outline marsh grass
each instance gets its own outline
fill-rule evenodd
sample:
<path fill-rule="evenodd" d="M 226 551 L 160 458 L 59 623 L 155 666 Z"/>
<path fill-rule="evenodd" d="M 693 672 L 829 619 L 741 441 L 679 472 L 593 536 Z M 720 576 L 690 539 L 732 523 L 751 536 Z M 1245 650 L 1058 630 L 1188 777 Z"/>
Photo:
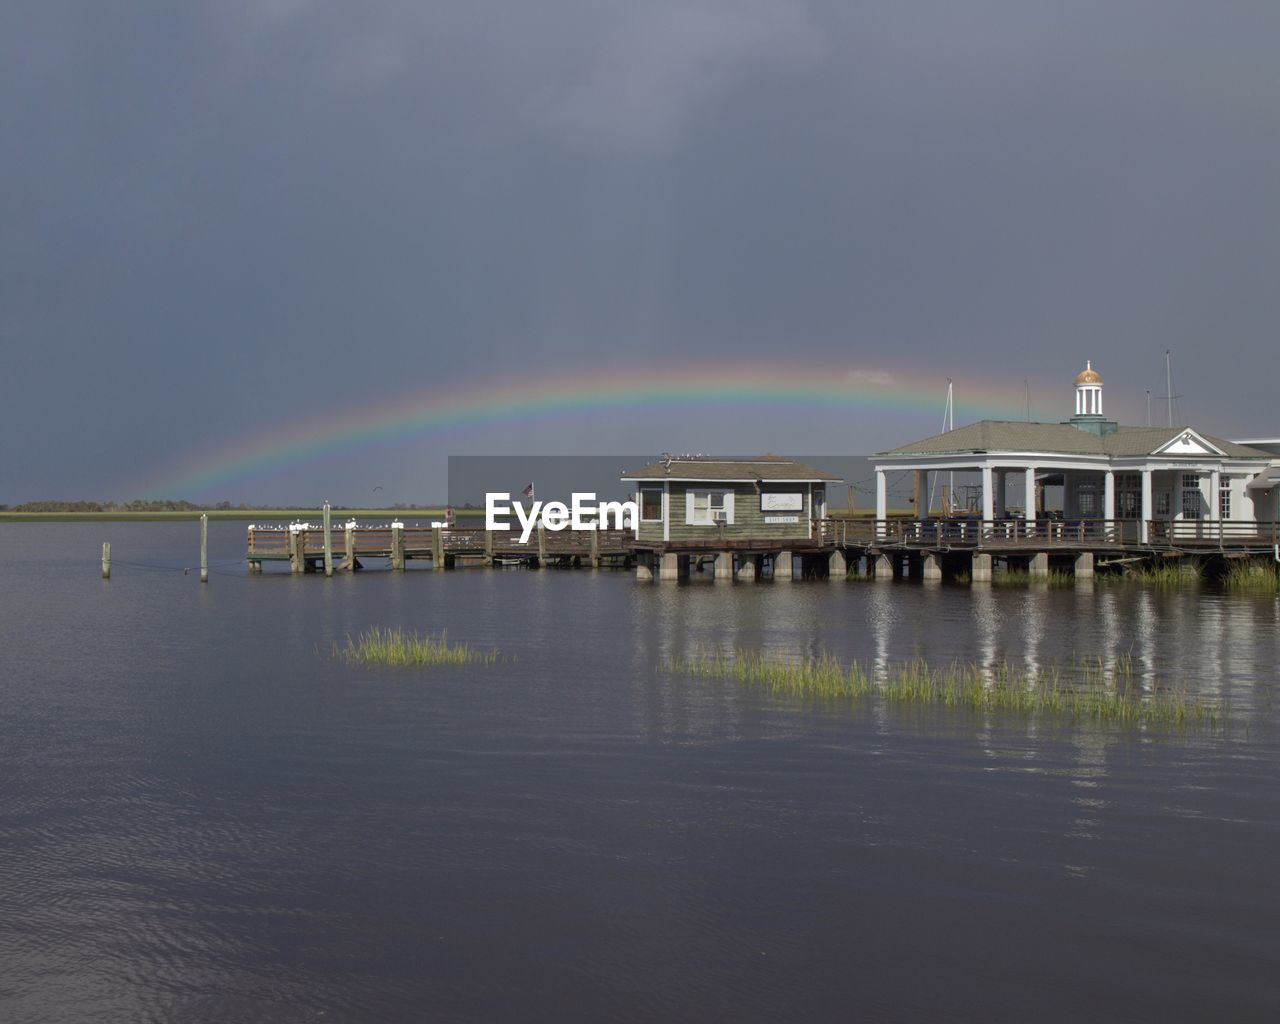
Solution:
<path fill-rule="evenodd" d="M 1204 573 L 1203 565 L 1194 561 L 1166 560 L 1158 563 L 1126 568 L 1122 574 L 1110 573 L 1097 577 L 1107 581 L 1131 582 L 1158 588 L 1174 588 L 1191 585 L 1199 585 Z"/>
<path fill-rule="evenodd" d="M 345 647 L 339 648 L 335 643 L 334 654 L 350 664 L 370 664 L 396 666 L 428 667 L 475 664 L 492 665 L 500 659 L 497 650 L 477 651 L 464 644 L 449 644 L 446 631 L 436 638 L 398 629 L 381 629 L 376 627 L 359 634 L 356 638 L 347 637 Z"/>
<path fill-rule="evenodd" d="M 1134 685 L 1132 660 L 1124 655 L 1108 666 L 1099 659 L 1034 670 L 1003 664 L 992 669 L 956 662 L 936 667 L 922 660 L 894 664 L 876 673 L 856 661 L 846 665 L 828 654 L 795 660 L 751 652 L 739 652 L 729 658 L 721 654 L 701 654 L 663 664 L 667 672 L 711 679 L 727 679 L 789 695 L 820 698 L 875 699 L 903 705 L 934 705 L 978 711 L 1057 716 L 1134 727 L 1176 729 L 1216 727 L 1225 714 L 1219 705 L 1182 691 L 1162 690 L 1147 692 Z"/>
<path fill-rule="evenodd" d="M 1223 585 L 1227 591 L 1234 593 L 1272 595 L 1280 593 L 1280 576 L 1274 563 L 1249 560 L 1231 564 L 1222 579 Z"/>
<path fill-rule="evenodd" d="M 1075 578 L 1072 573 L 1059 569 L 1050 569 L 1046 576 L 1033 577 L 1027 569 L 1008 569 L 1002 572 L 993 574 L 991 582 L 996 586 L 1023 586 L 1031 584 L 1039 584 L 1057 587 L 1074 585 Z"/>

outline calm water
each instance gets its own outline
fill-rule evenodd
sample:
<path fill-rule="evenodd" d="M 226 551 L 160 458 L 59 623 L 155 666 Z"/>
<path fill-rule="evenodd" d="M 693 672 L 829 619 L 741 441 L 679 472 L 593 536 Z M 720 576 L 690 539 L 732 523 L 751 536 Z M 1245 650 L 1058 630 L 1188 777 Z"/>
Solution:
<path fill-rule="evenodd" d="M 612 572 L 373 572 L 335 579 L 244 576 L 242 524 L 212 524 L 212 583 L 181 572 L 197 558 L 197 525 L 0 525 L 0 1017 L 3 1021 L 819 1020 L 1275 1020 L 1280 995 L 1280 717 L 1271 700 L 1280 639 L 1277 601 L 1103 587 L 1038 592 L 837 583 L 655 585 Z M 887 661 L 917 657 L 1042 663 L 1131 652 L 1143 680 L 1181 681 L 1231 704 L 1227 731 L 1183 737 L 867 703 L 814 703 L 658 672 L 663 656 L 737 647 Z M 332 642 L 374 624 L 440 631 L 512 658 L 501 666 L 412 672 L 348 668 L 330 657 Z M 109 584 L 97 578 L 100 542 L 111 539 L 116 565 Z"/>

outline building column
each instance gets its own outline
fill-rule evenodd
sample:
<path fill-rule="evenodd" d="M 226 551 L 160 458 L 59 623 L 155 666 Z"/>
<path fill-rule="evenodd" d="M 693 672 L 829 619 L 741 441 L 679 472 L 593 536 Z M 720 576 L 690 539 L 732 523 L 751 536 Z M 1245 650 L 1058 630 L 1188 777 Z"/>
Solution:
<path fill-rule="evenodd" d="M 670 552 L 661 554 L 659 561 L 659 579 L 664 581 L 671 580 L 678 580 L 680 576 L 680 556 Z"/>
<path fill-rule="evenodd" d="M 1219 495 L 1221 480 L 1221 474 L 1219 469 L 1213 469 L 1210 473 L 1210 493 L 1206 518 L 1217 521 L 1220 517 Z"/>
<path fill-rule="evenodd" d="M 1149 543 L 1149 523 L 1153 516 L 1153 503 L 1152 470 L 1144 468 L 1141 472 L 1141 504 L 1140 543 Z"/>
<path fill-rule="evenodd" d="M 894 577 L 894 569 L 892 560 L 890 556 L 884 553 L 880 553 L 875 556 L 874 563 L 873 578 L 875 582 L 891 582 Z"/>
<path fill-rule="evenodd" d="M 714 572 L 714 578 L 717 580 L 731 580 L 733 577 L 733 556 L 732 552 L 727 551 L 717 552 L 715 557 Z"/>
<path fill-rule="evenodd" d="M 916 473 L 916 483 L 917 503 L 913 513 L 918 521 L 927 517 L 929 504 L 928 485 L 928 470 L 918 469 Z"/>
<path fill-rule="evenodd" d="M 1036 520 L 1036 494 L 1035 467 L 1029 467 L 1025 470 L 1024 515 L 1026 522 L 1031 523 Z"/>
<path fill-rule="evenodd" d="M 995 488 L 994 513 L 996 519 L 1004 519 L 1008 516 L 1006 510 L 1007 504 L 1007 471 L 996 468 L 994 472 Z"/>
<path fill-rule="evenodd" d="M 1078 579 L 1091 579 L 1095 576 L 1094 555 L 1092 552 L 1083 552 L 1075 556 L 1075 577 Z"/>
<path fill-rule="evenodd" d="M 758 574 L 758 564 L 761 556 L 757 555 L 743 555 L 739 557 L 739 565 L 737 571 L 737 579 L 744 581 L 754 580 Z"/>
<path fill-rule="evenodd" d="M 887 517 L 887 479 L 885 471 L 877 469 L 876 474 L 876 535 L 882 538 L 885 534 L 883 522 Z"/>
<path fill-rule="evenodd" d="M 992 558 L 990 554 L 973 554 L 972 558 L 971 573 L 971 582 L 990 582 L 992 578 Z"/>
<path fill-rule="evenodd" d="M 985 524 L 991 522 L 995 519 L 994 508 L 994 491 L 993 468 L 989 465 L 983 465 L 982 470 L 982 517 Z"/>
<path fill-rule="evenodd" d="M 636 555 L 635 570 L 636 579 L 640 581 L 652 581 L 654 577 L 653 568 L 653 555 L 649 552 L 641 552 Z"/>
<path fill-rule="evenodd" d="M 932 552 L 926 552 L 923 557 L 922 568 L 922 579 L 926 581 L 940 581 L 942 578 L 941 558 L 939 554 Z"/>
<path fill-rule="evenodd" d="M 1029 561 L 1028 569 L 1030 578 L 1047 578 L 1049 574 L 1049 557 L 1047 552 L 1039 552 L 1032 555 Z"/>
<path fill-rule="evenodd" d="M 1115 482 L 1113 470 L 1107 470 L 1104 474 L 1103 518 L 1108 522 L 1105 528 L 1105 535 L 1107 540 L 1113 539 L 1113 522 L 1116 518 L 1115 501 Z"/>

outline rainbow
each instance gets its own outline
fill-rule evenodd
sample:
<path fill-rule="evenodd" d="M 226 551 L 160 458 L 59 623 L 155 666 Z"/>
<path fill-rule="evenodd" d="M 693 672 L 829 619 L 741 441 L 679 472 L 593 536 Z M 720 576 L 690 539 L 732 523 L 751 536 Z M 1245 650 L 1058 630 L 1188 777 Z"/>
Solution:
<path fill-rule="evenodd" d="M 710 406 L 758 409 L 847 409 L 851 414 L 877 412 L 920 413 L 922 423 L 938 423 L 945 397 L 945 380 L 932 371 L 839 370 L 817 364 L 805 367 L 736 363 L 730 367 L 719 365 L 581 373 L 499 383 L 491 381 L 441 390 L 405 394 L 369 405 L 341 410 L 325 407 L 324 412 L 237 438 L 145 483 L 138 492 L 150 496 L 198 495 L 287 466 L 323 459 L 370 446 L 494 426 L 583 418 L 632 410 L 676 410 Z M 988 379 L 956 382 L 961 404 L 973 417 L 1021 418 L 1023 383 Z"/>

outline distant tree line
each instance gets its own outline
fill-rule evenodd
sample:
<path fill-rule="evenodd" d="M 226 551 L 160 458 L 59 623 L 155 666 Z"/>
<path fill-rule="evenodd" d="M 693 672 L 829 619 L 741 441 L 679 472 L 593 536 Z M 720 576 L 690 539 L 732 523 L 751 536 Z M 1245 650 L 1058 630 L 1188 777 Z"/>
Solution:
<path fill-rule="evenodd" d="M 105 512 L 137 512 L 200 511 L 202 507 L 186 501 L 164 500 L 136 500 L 129 502 L 62 501 L 34 501 L 21 504 L 12 507 L 0 506 L 0 509 L 21 513 L 82 513 Z M 224 502 L 215 507 L 231 509 L 231 504 Z"/>
<path fill-rule="evenodd" d="M 221 501 L 214 504 L 199 505 L 183 500 L 139 500 L 126 502 L 64 501 L 32 501 L 13 506 L 0 504 L 0 510 L 18 513 L 102 513 L 125 512 L 198 512 L 206 510 L 231 511 L 269 511 L 282 507 L 277 505 L 251 505 L 244 503 L 234 505 L 229 501 Z M 429 510 L 440 506 L 398 503 L 393 506 L 395 510 Z M 359 509 L 353 506 L 334 505 L 334 510 Z"/>

